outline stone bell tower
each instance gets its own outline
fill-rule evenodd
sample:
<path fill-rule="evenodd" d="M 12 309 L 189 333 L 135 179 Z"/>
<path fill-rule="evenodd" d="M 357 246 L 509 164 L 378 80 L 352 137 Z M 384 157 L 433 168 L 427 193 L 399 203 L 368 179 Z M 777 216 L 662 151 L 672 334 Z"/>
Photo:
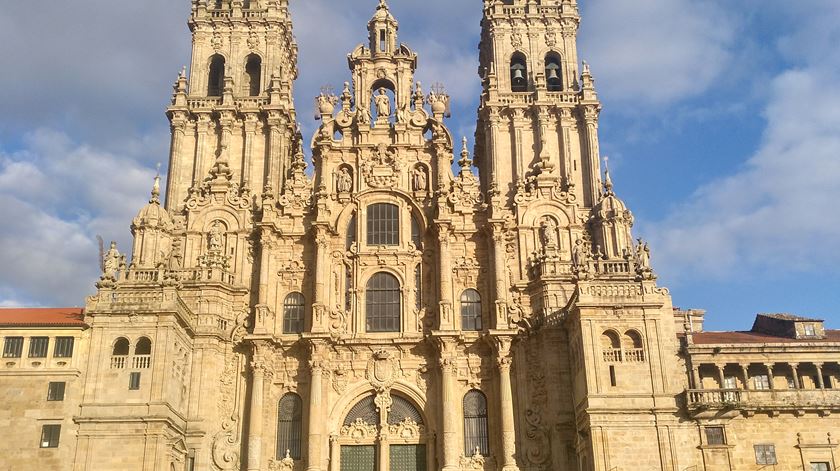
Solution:
<path fill-rule="evenodd" d="M 192 0 L 192 12 L 189 23 L 193 38 L 192 60 L 188 75 L 184 70 L 175 84 L 172 104 L 167 113 L 171 123 L 172 137 L 168 185 L 166 195 L 166 209 L 172 211 L 180 208 L 188 197 L 212 174 L 230 174 L 233 183 L 252 194 L 268 193 L 277 196 L 290 167 L 297 128 L 292 93 L 293 82 L 297 75 L 297 47 L 293 35 L 287 0 Z"/>

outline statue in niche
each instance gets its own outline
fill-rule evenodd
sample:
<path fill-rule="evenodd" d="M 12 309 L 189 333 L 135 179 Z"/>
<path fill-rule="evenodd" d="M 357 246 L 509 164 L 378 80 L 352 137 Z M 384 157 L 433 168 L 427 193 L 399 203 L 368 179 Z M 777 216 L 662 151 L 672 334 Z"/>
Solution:
<path fill-rule="evenodd" d="M 428 187 L 428 179 L 425 171 L 423 167 L 417 166 L 414 171 L 412 178 L 412 185 L 414 191 L 426 191 Z"/>
<path fill-rule="evenodd" d="M 208 237 L 209 243 L 208 247 L 211 253 L 221 253 L 223 248 L 223 234 L 222 230 L 221 225 L 219 221 L 215 221 L 211 226 Z"/>
<path fill-rule="evenodd" d="M 582 239 L 578 239 L 575 244 L 573 251 L 573 263 L 576 268 L 586 270 L 588 267 L 591 256 L 590 249 L 586 247 L 586 243 Z"/>
<path fill-rule="evenodd" d="M 556 227 L 551 219 L 546 218 L 542 222 L 540 228 L 542 244 L 544 249 L 553 248 L 555 249 L 558 248 L 558 239 Z"/>
<path fill-rule="evenodd" d="M 104 254 L 102 267 L 103 269 L 103 279 L 108 279 L 115 280 L 117 273 L 125 263 L 125 256 L 119 253 L 116 242 L 111 241 L 109 250 Z"/>
<path fill-rule="evenodd" d="M 387 120 L 391 115 L 391 107 L 390 98 L 387 94 L 385 88 L 378 89 L 379 95 L 375 96 L 374 101 L 376 107 L 377 115 L 377 120 Z"/>
<path fill-rule="evenodd" d="M 352 176 L 346 167 L 341 167 L 338 173 L 337 178 L 337 191 L 340 193 L 350 193 L 353 187 Z"/>

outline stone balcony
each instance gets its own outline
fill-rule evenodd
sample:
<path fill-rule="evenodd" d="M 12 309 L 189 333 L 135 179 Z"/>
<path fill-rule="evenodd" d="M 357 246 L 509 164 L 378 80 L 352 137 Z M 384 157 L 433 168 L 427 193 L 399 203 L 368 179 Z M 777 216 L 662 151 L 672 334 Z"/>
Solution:
<path fill-rule="evenodd" d="M 756 412 L 768 412 L 772 414 L 783 412 L 790 412 L 801 414 L 807 411 L 816 411 L 824 415 L 828 415 L 833 411 L 840 411 L 840 389 L 786 389 L 764 390 L 722 389 L 691 389 L 686 391 L 686 406 L 692 416 L 722 416 L 732 412 L 750 415 Z"/>

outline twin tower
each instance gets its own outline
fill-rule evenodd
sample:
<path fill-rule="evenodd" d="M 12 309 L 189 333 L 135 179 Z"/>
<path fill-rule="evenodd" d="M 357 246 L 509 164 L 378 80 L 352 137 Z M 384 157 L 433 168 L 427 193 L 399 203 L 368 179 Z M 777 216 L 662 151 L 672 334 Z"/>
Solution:
<path fill-rule="evenodd" d="M 131 224 L 134 243 L 131 259 L 109 250 L 97 294 L 88 299 L 86 313 L 91 329 L 90 371 L 81 409 L 76 469 L 301 470 L 605 470 L 605 456 L 626 457 L 643 469 L 673 469 L 674 444 L 694 436 L 674 414 L 684 375 L 678 369 L 675 324 L 668 291 L 656 285 L 646 245 L 631 238 L 632 217 L 599 164 L 598 119 L 600 106 L 589 69 L 577 59 L 578 7 L 575 0 L 484 0 L 479 72 L 482 88 L 473 153 L 446 128 L 450 98 L 442 86 L 415 81 L 419 55 L 397 40 L 398 23 L 384 0 L 375 5 L 366 40 L 348 55 L 351 75 L 336 94 L 324 92 L 315 99 L 320 128 L 304 142 L 293 99 L 298 57 L 287 0 L 192 0 L 193 51 L 190 72 L 179 75 L 168 112 L 173 136 L 164 205 L 158 181 L 148 202 Z M 151 360 L 130 361 L 138 339 L 151 340 Z M 304 157 L 305 145 L 311 148 L 313 173 Z M 121 456 L 117 468 L 109 451 L 118 449 Z M 639 442 L 622 439 L 629 429 Z"/>

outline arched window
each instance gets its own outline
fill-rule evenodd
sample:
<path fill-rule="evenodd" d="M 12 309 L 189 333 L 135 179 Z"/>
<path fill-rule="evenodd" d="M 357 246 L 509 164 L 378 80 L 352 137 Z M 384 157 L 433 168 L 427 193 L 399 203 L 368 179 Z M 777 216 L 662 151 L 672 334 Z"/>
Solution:
<path fill-rule="evenodd" d="M 400 332 L 401 291 L 398 279 L 389 273 L 380 272 L 371 277 L 366 286 L 366 332 Z"/>
<path fill-rule="evenodd" d="M 621 342 L 618 333 L 612 330 L 607 330 L 602 333 L 601 340 L 604 361 L 607 363 L 617 363 L 622 361 Z"/>
<path fill-rule="evenodd" d="M 378 425 L 380 421 L 379 413 L 373 396 L 367 396 L 352 407 L 345 418 L 344 425 L 351 425 L 360 419 L 369 425 Z"/>
<path fill-rule="evenodd" d="M 482 328 L 482 314 L 480 293 L 473 289 L 467 289 L 462 294 L 460 300 L 461 323 L 462 330 L 469 331 L 480 331 Z"/>
<path fill-rule="evenodd" d="M 140 337 L 135 345 L 134 354 L 132 361 L 132 369 L 145 369 L 150 368 L 151 364 L 152 343 L 150 339 L 146 337 Z"/>
<path fill-rule="evenodd" d="M 246 80 L 245 89 L 250 97 L 259 96 L 261 93 L 261 57 L 255 54 L 250 54 L 247 58 L 245 72 Z"/>
<path fill-rule="evenodd" d="M 349 223 L 347 227 L 346 239 L 345 240 L 346 250 L 350 250 L 352 244 L 356 243 L 357 220 L 356 213 L 354 212 Z"/>
<path fill-rule="evenodd" d="M 278 415 L 277 436 L 276 459 L 284 459 L 288 451 L 290 458 L 297 460 L 301 459 L 302 413 L 302 400 L 297 394 L 291 393 L 287 393 L 280 400 L 278 406 Z"/>
<path fill-rule="evenodd" d="M 221 96 L 224 87 L 225 65 L 225 58 L 218 54 L 211 56 L 209 69 L 208 82 L 208 96 L 213 97 Z"/>
<path fill-rule="evenodd" d="M 283 320 L 283 333 L 288 334 L 297 334 L 303 331 L 305 300 L 304 296 L 300 293 L 291 293 L 286 296 L 284 303 Z"/>
<path fill-rule="evenodd" d="M 371 204 L 367 209 L 367 244 L 376 246 L 383 245 L 388 246 L 399 245 L 399 207 L 393 204 L 383 203 Z"/>
<path fill-rule="evenodd" d="M 624 360 L 628 362 L 645 362 L 644 346 L 641 334 L 635 330 L 629 330 L 624 333 L 622 340 L 623 342 L 623 348 Z"/>
<path fill-rule="evenodd" d="M 545 74 L 548 91 L 562 91 L 563 87 L 561 60 L 559 55 L 551 51 L 545 58 Z"/>
<path fill-rule="evenodd" d="M 512 55 L 510 69 L 511 81 L 511 91 L 516 92 L 528 92 L 528 74 L 526 58 L 523 53 L 517 52 Z"/>
<path fill-rule="evenodd" d="M 417 408 L 408 400 L 398 395 L 393 395 L 392 398 L 393 403 L 389 412 L 388 413 L 388 425 L 396 425 L 401 423 L 408 419 L 419 425 L 423 425 L 423 420 L 421 415 Z"/>
<path fill-rule="evenodd" d="M 113 348 L 112 355 L 117 356 L 125 356 L 129 354 L 130 345 L 128 339 L 120 337 L 116 341 Z"/>
<path fill-rule="evenodd" d="M 141 337 L 137 342 L 135 346 L 135 355 L 151 355 L 151 340 L 146 337 Z"/>
<path fill-rule="evenodd" d="M 411 220 L 412 238 L 412 242 L 417 250 L 422 250 L 423 242 L 423 236 L 421 232 L 420 226 L 416 218 L 417 217 L 412 216 Z"/>
<path fill-rule="evenodd" d="M 489 456 L 489 442 L 487 408 L 487 401 L 485 396 L 481 391 L 475 390 L 471 390 L 464 396 L 463 403 L 464 427 L 465 446 L 464 451 L 465 456 L 473 456 L 477 450 L 483 456 Z"/>

